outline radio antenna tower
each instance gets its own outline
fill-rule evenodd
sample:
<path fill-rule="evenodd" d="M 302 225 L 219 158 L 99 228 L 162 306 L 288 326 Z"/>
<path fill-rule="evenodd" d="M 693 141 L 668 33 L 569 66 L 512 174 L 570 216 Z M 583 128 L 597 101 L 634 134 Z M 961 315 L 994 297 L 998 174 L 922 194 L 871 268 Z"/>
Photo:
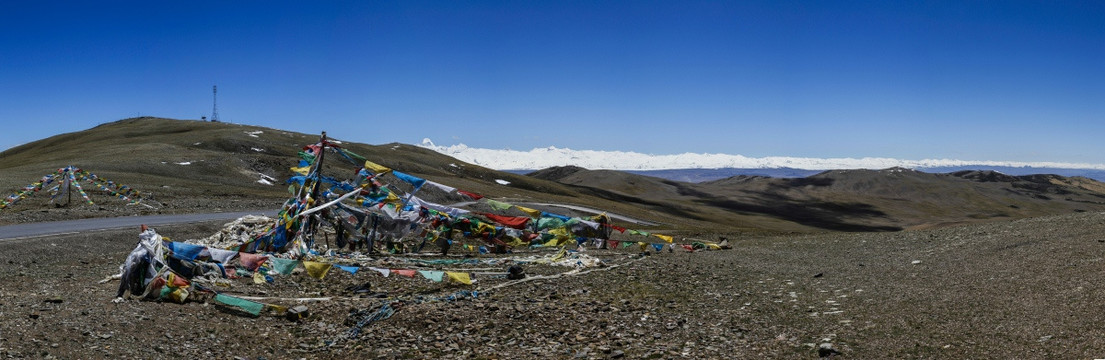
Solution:
<path fill-rule="evenodd" d="M 219 120 L 218 112 L 217 107 L 217 85 L 213 87 L 213 108 L 211 118 L 211 122 L 218 122 Z"/>

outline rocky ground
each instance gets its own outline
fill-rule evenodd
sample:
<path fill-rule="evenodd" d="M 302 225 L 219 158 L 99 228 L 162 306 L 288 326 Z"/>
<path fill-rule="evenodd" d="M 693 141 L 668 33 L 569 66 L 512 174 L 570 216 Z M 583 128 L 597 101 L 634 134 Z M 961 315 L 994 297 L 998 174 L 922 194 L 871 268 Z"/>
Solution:
<path fill-rule="evenodd" d="M 233 280 L 223 291 L 252 296 L 331 298 L 305 303 L 310 316 L 296 322 L 268 314 L 253 318 L 210 303 L 192 302 L 181 304 L 135 300 L 112 303 L 118 282 L 97 282 L 116 271 L 137 240 L 137 228 L 0 242 L 0 358 L 243 358 L 247 359 L 350 358 L 562 358 L 566 359 L 647 358 L 729 359 L 734 358 L 816 358 L 830 355 L 851 358 L 1105 358 L 1105 315 L 1100 306 L 1105 290 L 1105 213 L 1078 214 L 921 231 L 886 233 L 836 233 L 736 239 L 733 251 L 664 252 L 645 257 L 630 249 L 586 251 L 607 264 L 573 276 L 517 282 L 477 275 L 475 285 L 449 285 L 420 278 L 384 277 L 363 267 L 356 275 L 335 269 L 322 281 L 298 272 L 259 286 L 248 279 Z M 356 337 L 348 336 L 358 319 L 388 299 L 360 297 L 345 288 L 367 282 L 397 303 L 392 317 L 364 326 Z M 156 229 L 177 240 L 203 237 L 216 231 L 222 224 L 195 224 Z M 507 263 L 427 267 L 475 272 L 504 272 Z M 566 273 L 572 268 L 525 264 L 530 276 Z M 414 267 L 396 258 L 371 260 L 373 266 Z M 478 297 L 433 301 L 439 297 L 467 290 L 479 291 Z M 511 254 L 510 258 L 548 255 L 535 252 Z M 273 304 L 297 305 L 296 300 L 270 299 Z"/>

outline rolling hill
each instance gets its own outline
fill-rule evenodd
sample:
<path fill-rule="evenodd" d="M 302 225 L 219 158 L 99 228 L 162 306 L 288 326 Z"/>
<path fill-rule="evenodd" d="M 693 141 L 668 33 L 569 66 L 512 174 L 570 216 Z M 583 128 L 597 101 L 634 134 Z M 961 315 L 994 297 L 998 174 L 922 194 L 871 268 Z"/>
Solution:
<path fill-rule="evenodd" d="M 742 175 L 701 183 L 682 182 L 618 171 L 565 167 L 549 168 L 524 175 L 493 170 L 466 163 L 422 147 L 397 143 L 372 145 L 343 141 L 343 134 L 330 133 L 342 146 L 379 164 L 437 182 L 509 202 L 541 202 L 571 204 L 601 209 L 664 224 L 659 228 L 694 231 L 706 229 L 759 232 L 862 231 L 891 231 L 1076 212 L 1105 210 L 1105 184 L 1087 178 L 1050 175 L 1011 176 L 991 171 L 960 171 L 941 175 L 904 169 L 828 171 L 805 177 L 781 178 Z M 288 196 L 283 180 L 291 176 L 300 148 L 316 142 L 320 136 L 246 125 L 144 117 L 122 120 L 25 144 L 0 153 L 0 189 L 13 191 L 60 167 L 74 165 L 150 194 L 164 212 L 195 211 L 197 203 L 216 204 L 239 202 L 262 208 L 277 208 Z M 347 178 L 357 166 L 336 157 L 328 157 L 326 173 L 338 178 Z M 10 213 L 44 211 L 42 198 L 0 211 L 0 217 Z M 425 190 L 419 195 L 441 203 L 461 202 L 468 198 Z M 110 211 L 100 216 L 118 215 Z"/>
<path fill-rule="evenodd" d="M 58 135 L 12 148 L 0 153 L 0 190 L 9 194 L 61 167 L 74 165 L 106 178 L 138 189 L 161 204 L 159 212 L 190 212 L 200 204 L 248 203 L 254 208 L 278 208 L 289 195 L 283 181 L 294 174 L 288 169 L 298 162 L 297 152 L 304 146 L 318 142 L 319 134 L 305 134 L 249 125 L 142 117 L 106 123 L 87 130 Z M 343 141 L 342 134 L 331 132 L 328 138 L 338 141 L 347 149 L 382 165 L 457 188 L 509 201 L 532 201 L 581 205 L 628 215 L 678 228 L 708 226 L 708 223 L 665 221 L 667 214 L 580 193 L 574 188 L 563 184 L 471 165 L 420 147 L 402 144 L 369 145 Z M 0 217 L 20 212 L 55 211 L 44 206 L 47 196 L 26 199 L 14 207 L 0 211 Z M 349 177 L 357 166 L 338 157 L 327 157 L 325 173 L 341 179 Z M 446 203 L 470 200 L 466 197 L 425 190 L 418 194 L 430 201 Z M 97 204 L 109 209 L 120 209 L 121 201 L 98 196 L 88 188 Z M 119 215 L 120 211 L 108 211 L 97 216 Z"/>
<path fill-rule="evenodd" d="M 699 214 L 746 226 L 762 227 L 780 231 L 793 231 L 796 224 L 807 230 L 868 231 L 892 231 L 1075 212 L 1105 210 L 1105 184 L 1088 178 L 1051 175 L 1011 176 L 992 171 L 961 171 L 945 174 L 934 174 L 899 168 L 879 170 L 833 170 L 802 178 L 775 178 L 743 175 L 704 183 L 686 183 L 613 171 L 563 167 L 532 172 L 530 176 L 591 189 L 593 194 L 654 208 L 697 209 Z"/>

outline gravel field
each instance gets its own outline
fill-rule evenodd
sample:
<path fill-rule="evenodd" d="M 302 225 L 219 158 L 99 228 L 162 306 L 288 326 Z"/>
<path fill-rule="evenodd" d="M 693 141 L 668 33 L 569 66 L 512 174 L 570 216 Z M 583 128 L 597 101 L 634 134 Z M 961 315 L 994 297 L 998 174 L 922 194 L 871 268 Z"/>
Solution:
<path fill-rule="evenodd" d="M 829 355 L 845 358 L 1105 358 L 1105 316 L 1100 301 L 1105 295 L 1105 213 L 1081 213 L 931 230 L 888 233 L 834 233 L 753 238 L 730 237 L 735 249 L 723 251 L 655 253 L 645 257 L 630 249 L 585 251 L 606 265 L 545 280 L 534 276 L 566 273 L 573 268 L 524 263 L 531 280 L 517 282 L 477 275 L 475 285 L 455 285 L 393 275 L 386 278 L 364 267 L 355 274 L 335 269 L 322 281 L 299 272 L 275 278 L 273 284 L 256 284 L 245 278 L 232 280 L 224 291 L 244 295 L 281 298 L 331 298 L 305 303 L 310 315 L 296 322 L 265 313 L 254 318 L 208 302 L 170 303 L 130 299 L 121 303 L 112 303 L 119 282 L 98 283 L 116 271 L 137 241 L 137 228 L 0 242 L 0 358 L 216 358 L 220 359 L 379 358 L 562 358 L 566 359 L 647 358 L 727 359 L 738 358 L 816 358 Z M 365 325 L 356 338 L 348 335 L 363 312 L 375 309 L 387 299 L 358 296 L 346 288 L 366 283 L 392 300 L 397 310 L 390 318 Z M 158 227 L 158 233 L 179 240 L 203 237 L 219 230 L 221 223 Z M 503 273 L 509 262 L 492 265 L 423 266 L 418 268 Z M 396 268 L 414 268 L 401 257 L 376 258 L 361 265 Z M 478 290 L 478 297 L 433 301 L 466 290 Z M 552 251 L 526 251 L 507 257 L 546 256 Z M 298 305 L 294 300 L 271 299 L 264 302 L 289 306 Z M 704 239 L 731 234 L 704 234 Z"/>

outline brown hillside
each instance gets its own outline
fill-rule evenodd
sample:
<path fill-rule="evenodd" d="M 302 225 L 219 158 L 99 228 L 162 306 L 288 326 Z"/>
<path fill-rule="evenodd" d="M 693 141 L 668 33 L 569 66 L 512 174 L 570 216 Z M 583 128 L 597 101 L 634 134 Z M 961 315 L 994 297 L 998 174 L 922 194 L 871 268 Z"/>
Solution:
<path fill-rule="evenodd" d="M 1105 184 L 1084 178 L 1069 178 L 1053 175 L 1012 176 L 991 172 L 959 172 L 951 174 L 934 174 L 899 168 L 880 170 L 834 170 L 803 178 L 772 178 L 752 176 L 740 176 L 699 184 L 682 183 L 628 174 L 612 175 L 607 171 L 575 171 L 557 181 L 596 190 L 596 195 L 619 196 L 620 200 L 658 208 L 698 209 L 697 214 L 728 222 L 750 224 L 781 231 L 812 229 L 851 231 L 887 231 L 1076 212 L 1105 210 Z"/>
<path fill-rule="evenodd" d="M 58 135 L 0 152 L 0 191 L 6 196 L 64 166 L 73 165 L 141 191 L 158 204 L 158 212 L 194 211 L 198 202 L 214 210 L 224 208 L 278 208 L 288 196 L 284 181 L 294 174 L 288 169 L 296 165 L 298 152 L 303 146 L 317 142 L 320 134 L 305 134 L 248 125 L 143 117 L 102 124 L 87 130 Z M 703 224 L 671 217 L 668 213 L 582 193 L 576 187 L 526 176 L 497 171 L 466 163 L 420 147 L 403 144 L 368 145 L 342 140 L 348 135 L 332 131 L 327 135 L 347 149 L 381 165 L 462 189 L 505 200 L 559 203 L 592 207 L 660 223 L 667 227 L 698 227 Z M 152 212 L 143 208 L 122 206 L 124 202 L 96 194 L 95 189 L 86 189 L 98 205 L 88 212 L 86 207 L 59 210 L 45 206 L 49 196 L 40 194 L 0 212 L 0 222 L 22 221 L 29 214 L 60 212 L 44 219 L 58 220 L 72 217 L 111 216 Z M 341 179 L 349 178 L 358 165 L 331 154 L 326 159 L 326 174 Z M 470 200 L 457 194 L 447 195 L 433 189 L 426 189 L 418 194 L 430 201 L 449 203 Z M 258 181 L 265 177 L 276 179 L 271 186 Z M 558 207 L 555 212 L 578 215 Z M 509 185 L 501 185 L 495 180 L 506 180 Z"/>

